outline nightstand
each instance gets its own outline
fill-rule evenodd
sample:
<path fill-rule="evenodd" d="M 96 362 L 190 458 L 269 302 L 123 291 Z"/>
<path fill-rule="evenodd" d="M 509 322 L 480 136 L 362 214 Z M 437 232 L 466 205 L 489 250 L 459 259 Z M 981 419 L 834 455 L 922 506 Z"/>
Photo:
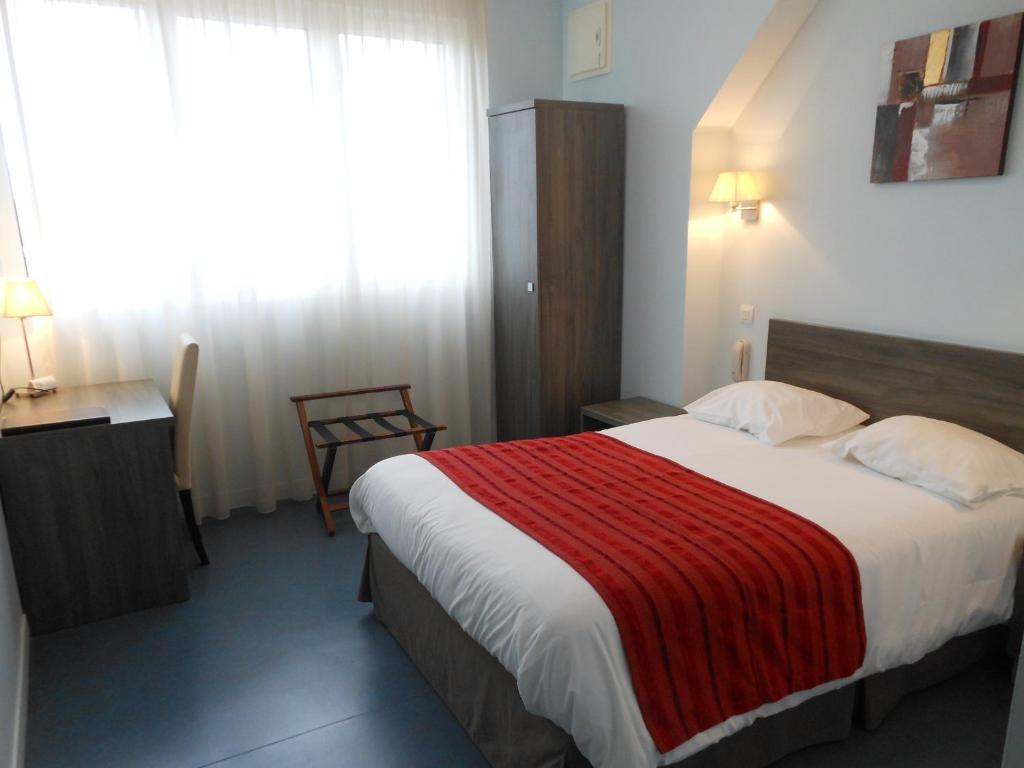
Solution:
<path fill-rule="evenodd" d="M 626 399 L 583 406 L 580 413 L 580 432 L 601 430 L 606 428 L 630 424 L 651 419 L 685 414 L 685 410 L 643 397 L 635 397 Z"/>

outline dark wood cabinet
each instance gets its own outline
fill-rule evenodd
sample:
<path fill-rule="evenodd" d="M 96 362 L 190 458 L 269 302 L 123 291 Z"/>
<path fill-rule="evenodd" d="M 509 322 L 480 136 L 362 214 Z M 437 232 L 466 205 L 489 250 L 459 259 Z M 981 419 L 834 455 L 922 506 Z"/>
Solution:
<path fill-rule="evenodd" d="M 489 110 L 494 276 L 494 309 L 498 440 L 569 434 L 577 430 L 581 405 L 619 399 L 621 370 L 625 115 L 622 105 L 536 100 Z"/>
<path fill-rule="evenodd" d="M 174 418 L 155 384 L 149 380 L 62 388 L 47 397 L 14 399 L 3 408 L 4 427 L 46 425 L 101 408 L 110 418 L 108 423 L 31 432 L 0 437 L 0 491 L 20 597 L 32 634 L 40 634 L 187 599 L 190 595 L 186 567 L 185 533 L 174 479 L 171 440 Z"/>

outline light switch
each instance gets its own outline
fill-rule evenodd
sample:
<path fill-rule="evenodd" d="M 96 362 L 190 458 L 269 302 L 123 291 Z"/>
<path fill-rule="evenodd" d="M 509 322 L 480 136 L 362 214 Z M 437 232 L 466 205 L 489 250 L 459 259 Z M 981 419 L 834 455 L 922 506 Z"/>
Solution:
<path fill-rule="evenodd" d="M 740 307 L 740 324 L 749 325 L 753 324 L 754 318 L 754 306 L 751 304 L 742 304 Z"/>

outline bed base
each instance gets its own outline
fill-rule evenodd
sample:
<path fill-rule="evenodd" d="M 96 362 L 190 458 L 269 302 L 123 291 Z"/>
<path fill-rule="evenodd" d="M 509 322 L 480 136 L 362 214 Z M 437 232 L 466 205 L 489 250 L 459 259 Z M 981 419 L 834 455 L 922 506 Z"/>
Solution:
<path fill-rule="evenodd" d="M 590 764 L 580 753 L 571 737 L 551 721 L 527 712 L 513 676 L 450 617 L 377 535 L 370 535 L 359 598 L 374 605 L 374 614 L 389 630 L 494 768 L 590 768 Z M 877 727 L 903 696 L 949 678 L 988 655 L 1006 648 L 1006 627 L 998 626 L 954 639 L 919 662 L 883 672 L 808 701 L 792 709 L 760 720 L 694 755 L 672 764 L 669 768 L 762 768 L 802 748 L 848 737 L 855 721 L 869 729 Z"/>

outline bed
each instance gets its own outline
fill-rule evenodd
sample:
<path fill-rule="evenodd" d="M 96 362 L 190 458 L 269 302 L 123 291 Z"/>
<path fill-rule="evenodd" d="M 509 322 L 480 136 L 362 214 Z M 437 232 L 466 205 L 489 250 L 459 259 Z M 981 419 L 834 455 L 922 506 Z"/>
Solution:
<path fill-rule="evenodd" d="M 868 643 L 863 665 L 853 674 L 727 719 L 666 751 L 657 750 L 640 715 L 614 619 L 597 593 L 568 564 L 466 495 L 436 468 L 417 456 L 397 457 L 374 466 L 352 489 L 352 512 L 358 528 L 370 536 L 362 593 L 489 759 L 495 766 L 760 766 L 809 744 L 846 737 L 856 717 L 874 727 L 903 694 L 946 678 L 1000 645 L 1012 614 L 1021 541 L 1024 537 L 1024 498 L 1004 496 L 968 513 L 950 501 L 832 457 L 816 437 L 769 448 L 743 433 L 680 416 L 611 429 L 608 435 L 791 510 L 832 532 L 848 547 L 860 571 Z M 972 427 L 1018 449 L 1024 446 L 1024 356 L 772 320 L 767 351 L 767 377 L 814 389 L 859 405 L 877 418 L 903 413 L 934 416 Z"/>

